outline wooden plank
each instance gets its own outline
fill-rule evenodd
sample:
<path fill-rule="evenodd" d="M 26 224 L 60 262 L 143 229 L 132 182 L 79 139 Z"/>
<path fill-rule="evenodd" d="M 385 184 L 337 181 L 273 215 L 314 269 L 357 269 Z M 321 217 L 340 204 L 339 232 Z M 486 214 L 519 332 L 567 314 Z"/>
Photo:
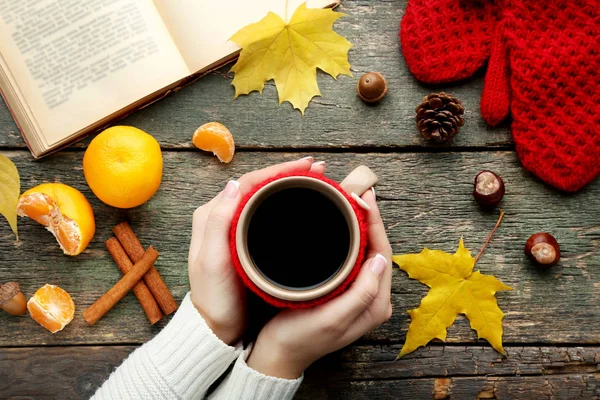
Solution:
<path fill-rule="evenodd" d="M 600 343 L 597 328 L 600 324 L 600 180 L 575 195 L 563 195 L 541 184 L 522 169 L 512 152 L 463 153 L 359 154 L 313 154 L 318 159 L 326 159 L 333 178 L 340 179 L 358 164 L 369 164 L 382 177 L 377 191 L 387 232 L 396 252 L 418 252 L 424 245 L 454 252 L 460 237 L 464 235 L 466 246 L 476 253 L 496 221 L 497 214 L 480 212 L 471 195 L 473 178 L 480 169 L 496 170 L 506 181 L 507 193 L 502 205 L 506 211 L 505 220 L 477 266 L 483 273 L 493 274 L 515 290 L 496 295 L 505 314 L 504 337 L 506 343 Z M 130 294 L 93 327 L 87 327 L 80 313 L 115 283 L 121 276 L 102 244 L 111 234 L 111 227 L 128 218 L 145 246 L 154 244 L 161 254 L 157 267 L 179 302 L 188 290 L 187 251 L 193 210 L 219 192 L 228 180 L 265 165 L 298 158 L 305 154 L 289 153 L 239 153 L 230 165 L 222 165 L 214 157 L 196 152 L 164 152 L 165 174 L 161 189 L 149 203 L 133 210 L 117 210 L 100 203 L 91 193 L 84 180 L 81 167 L 82 152 L 63 152 L 34 164 L 25 151 L 3 152 L 15 161 L 21 172 L 23 190 L 47 180 L 56 180 L 71 184 L 82 190 L 92 203 L 98 225 L 95 240 L 83 254 L 74 258 L 62 255 L 53 238 L 40 226 L 26 219 L 20 219 L 21 243 L 16 243 L 6 223 L 0 224 L 0 280 L 19 280 L 27 298 L 45 283 L 56 283 L 72 294 L 76 305 L 76 319 L 62 332 L 52 336 L 29 318 L 0 315 L 0 346 L 22 346 L 55 344 L 141 343 L 152 337 L 165 323 L 151 327 L 134 296 Z M 403 343 L 409 322 L 407 310 L 418 306 L 427 289 L 418 282 L 409 280 L 404 272 L 395 269 L 393 281 L 393 316 L 389 322 L 366 336 L 364 340 Z M 529 234 L 543 230 L 552 232 L 561 244 L 563 258 L 559 265 L 548 270 L 537 269 L 524 259 L 523 246 Z M 447 335 L 450 343 L 476 343 L 476 336 L 464 318 L 459 318 Z"/>
<path fill-rule="evenodd" d="M 507 125 L 493 129 L 486 126 L 480 115 L 479 102 L 483 85 L 483 72 L 478 73 L 476 77 L 460 83 L 431 88 L 419 84 L 408 71 L 401 54 L 398 36 L 399 23 L 408 0 L 384 1 L 344 0 L 339 10 L 349 15 L 336 22 L 336 30 L 354 43 L 350 55 L 353 77 L 341 76 L 337 81 L 322 73 L 317 77 L 322 96 L 314 100 L 303 117 L 287 103 L 279 107 L 274 83 L 267 84 L 262 95 L 256 93 L 233 100 L 234 92 L 228 72 L 230 67 L 223 68 L 174 94 L 120 122 L 146 130 L 160 140 L 162 147 L 191 147 L 191 136 L 195 129 L 203 123 L 215 120 L 226 124 L 232 131 L 239 147 L 248 148 L 270 148 L 361 147 L 384 146 L 388 147 L 427 146 L 418 133 L 414 120 L 415 108 L 425 95 L 433 91 L 447 91 L 463 100 L 466 108 L 466 124 L 455 140 L 454 146 L 505 146 L 511 141 Z M 363 103 L 356 94 L 356 85 L 361 75 L 369 71 L 380 71 L 389 82 L 389 92 L 381 104 L 374 106 Z M 4 104 L 0 100 L 0 147 L 24 147 L 24 143 Z"/>
<path fill-rule="evenodd" d="M 9 398 L 62 399 L 88 399 L 135 347 L 127 346 L 99 347 L 68 347 L 0 349 L 0 398 Z"/>
<path fill-rule="evenodd" d="M 600 398 L 600 374 L 569 374 L 560 376 L 508 377 L 453 377 L 400 380 L 388 381 L 384 380 L 368 381 L 337 382 L 327 384 L 307 382 L 300 387 L 296 399 L 347 399 L 354 400 L 362 399 L 366 400 L 375 399 L 409 399 L 413 400 L 426 399 L 442 400 L 451 399 L 475 399 L 479 400 L 512 399 L 580 399 L 584 400 Z"/>
<path fill-rule="evenodd" d="M 353 346 L 347 349 L 324 358 L 308 370 L 297 398 L 398 398 L 417 399 L 435 396 L 461 399 L 494 398 L 575 398 L 590 399 L 600 394 L 600 347 L 581 348 L 563 347 L 507 347 L 507 357 L 503 358 L 487 347 L 472 347 L 437 346 L 393 363 L 398 346 Z M 47 348 L 26 348 L 0 349 L 0 392 L 4 397 L 29 396 L 36 398 L 88 398 L 136 346 L 106 346 L 84 347 L 60 346 Z"/>
<path fill-rule="evenodd" d="M 555 375 L 593 373 L 600 372 L 600 347 L 570 347 L 506 346 L 504 356 L 487 346 L 455 346 L 433 345 L 415 352 L 395 361 L 402 345 L 354 345 L 320 360 L 306 374 L 312 380 L 328 381 L 369 380 L 394 380 L 416 378 L 427 378 L 445 376 L 512 376 Z"/>

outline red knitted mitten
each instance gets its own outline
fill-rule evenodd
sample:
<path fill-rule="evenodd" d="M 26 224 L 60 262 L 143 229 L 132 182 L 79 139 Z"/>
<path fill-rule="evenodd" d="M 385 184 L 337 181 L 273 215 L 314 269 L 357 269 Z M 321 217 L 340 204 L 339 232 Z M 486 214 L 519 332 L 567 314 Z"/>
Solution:
<path fill-rule="evenodd" d="M 494 126 L 508 116 L 509 108 L 512 115 L 512 133 L 518 155 L 524 167 L 549 184 L 565 191 L 577 191 L 591 181 L 600 173 L 600 2 L 596 0 L 507 0 L 495 38 L 486 78 L 481 104 L 481 111 L 487 122 Z"/>
<path fill-rule="evenodd" d="M 469 77 L 485 64 L 490 55 L 491 40 L 496 19 L 496 6 L 492 0 L 409 0 L 404 17 L 401 22 L 400 36 L 403 54 L 411 73 L 420 81 L 433 84 L 457 81 Z"/>

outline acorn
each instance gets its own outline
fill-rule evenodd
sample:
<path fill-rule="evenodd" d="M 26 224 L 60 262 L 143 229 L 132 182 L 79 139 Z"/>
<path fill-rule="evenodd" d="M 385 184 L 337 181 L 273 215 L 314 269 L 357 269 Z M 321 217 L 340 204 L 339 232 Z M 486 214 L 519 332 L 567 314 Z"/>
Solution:
<path fill-rule="evenodd" d="M 545 232 L 541 232 L 533 235 L 528 239 L 525 245 L 525 254 L 536 264 L 549 267 L 556 264 L 560 259 L 560 248 L 558 243 L 554 237 L 550 234 Z"/>
<path fill-rule="evenodd" d="M 9 282 L 3 285 L 0 285 L 0 309 L 1 309 L 12 315 L 22 315 L 26 313 L 26 300 L 24 296 L 20 290 L 20 285 L 16 282 Z"/>
<path fill-rule="evenodd" d="M 357 89 L 359 97 L 364 101 L 368 103 L 374 103 L 379 101 L 386 95 L 388 88 L 387 82 L 381 74 L 376 72 L 370 72 L 363 75 L 358 82 Z"/>
<path fill-rule="evenodd" d="M 488 170 L 480 171 L 475 178 L 474 185 L 473 196 L 482 209 L 487 210 L 494 209 L 501 201 L 505 193 L 505 187 L 503 181 L 500 176 L 493 172 Z"/>

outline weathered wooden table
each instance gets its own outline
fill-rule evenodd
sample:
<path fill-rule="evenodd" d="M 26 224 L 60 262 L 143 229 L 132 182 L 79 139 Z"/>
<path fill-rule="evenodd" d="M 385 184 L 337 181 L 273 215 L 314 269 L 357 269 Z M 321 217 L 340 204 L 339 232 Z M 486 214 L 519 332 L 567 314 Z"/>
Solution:
<path fill-rule="evenodd" d="M 303 118 L 287 104 L 278 107 L 274 85 L 268 84 L 262 95 L 254 94 L 234 100 L 227 67 L 122 121 L 151 133 L 162 143 L 165 169 L 162 186 L 153 199 L 142 207 L 126 211 L 113 209 L 97 200 L 84 181 L 81 164 L 87 140 L 41 161 L 33 161 L 3 103 L 0 107 L 0 144 L 2 153 L 12 158 L 20 170 L 23 190 L 45 181 L 60 181 L 78 187 L 90 200 L 96 213 L 97 229 L 95 239 L 83 254 L 73 258 L 62 255 L 52 236 L 31 220 L 20 219 L 21 242 L 17 243 L 4 220 L 0 225 L 0 281 L 19 280 L 27 298 L 45 283 L 57 284 L 72 294 L 76 305 L 76 318 L 65 330 L 53 336 L 29 318 L 0 314 L 0 398 L 88 398 L 125 356 L 158 332 L 166 321 L 151 327 L 133 294 L 128 295 L 94 327 L 87 327 L 80 313 L 121 277 L 103 244 L 116 224 L 128 218 L 145 245 L 154 244 L 161 254 L 157 267 L 179 301 L 188 290 L 187 257 L 192 211 L 220 191 L 227 180 L 259 167 L 309 155 L 327 162 L 329 175 L 338 180 L 358 164 L 368 164 L 382 177 L 376 193 L 394 252 L 418 252 L 424 245 L 454 252 L 461 235 L 472 252 L 477 252 L 498 216 L 480 211 L 471 196 L 473 178 L 482 168 L 496 171 L 506 180 L 505 220 L 477 266 L 515 288 L 496 296 L 505 313 L 504 334 L 506 357 L 499 356 L 484 340 L 478 341 L 465 318 L 460 317 L 449 330 L 447 343 L 434 343 L 394 363 L 394 359 L 405 338 L 409 320 L 406 310 L 417 307 L 428 289 L 396 268 L 394 272 L 392 294 L 394 313 L 389 322 L 346 349 L 322 360 L 309 369 L 297 398 L 513 399 L 592 399 L 600 396 L 600 184 L 598 180 L 576 195 L 565 195 L 547 187 L 520 167 L 507 126 L 489 129 L 478 114 L 483 74 L 461 84 L 434 88 L 420 86 L 408 72 L 401 55 L 396 31 L 407 1 L 344 0 L 341 10 L 349 15 L 337 22 L 337 29 L 355 44 L 350 56 L 354 78 L 342 77 L 337 81 L 320 73 L 319 82 L 323 97 L 314 99 Z M 414 109 L 423 96 L 434 90 L 445 90 L 465 101 L 466 125 L 451 146 L 432 147 L 421 139 L 414 124 Z M 238 151 L 231 165 L 223 165 L 213 156 L 197 151 L 190 142 L 193 131 L 202 123 L 215 120 L 225 123 L 234 134 Z M 524 259 L 523 246 L 530 233 L 549 230 L 559 239 L 563 256 L 559 265 L 543 272 Z M 367 106 L 356 96 L 355 85 L 362 72 L 381 71 L 388 79 L 390 91 L 380 105 Z"/>

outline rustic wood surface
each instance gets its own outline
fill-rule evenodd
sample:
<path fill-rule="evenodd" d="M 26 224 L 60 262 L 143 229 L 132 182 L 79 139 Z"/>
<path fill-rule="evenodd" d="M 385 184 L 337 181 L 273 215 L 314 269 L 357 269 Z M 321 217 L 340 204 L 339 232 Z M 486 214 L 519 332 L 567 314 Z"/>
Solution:
<path fill-rule="evenodd" d="M 432 346 L 395 362 L 393 361 L 401 345 L 354 346 L 320 360 L 308 372 L 297 397 L 301 399 L 376 399 L 455 398 L 459 399 L 548 398 L 590 399 L 599 395 L 600 379 L 598 368 L 600 347 L 506 347 L 506 359 L 489 347 L 471 346 Z M 59 390 L 62 398 L 88 398 L 99 384 L 136 346 L 120 346 L 34 347 L 3 350 L 0 361 L 0 392 L 8 391 L 18 397 L 52 398 Z M 41 392 L 39 387 L 52 387 L 55 393 Z M 48 365 L 54 369 L 48 375 Z M 36 386 L 31 384 L 35 378 Z"/>
<path fill-rule="evenodd" d="M 333 79 L 320 73 L 319 84 L 324 97 L 313 100 L 303 118 L 287 104 L 278 107 L 274 86 L 268 84 L 262 96 L 255 94 L 234 101 L 226 66 L 175 94 L 123 120 L 153 134 L 164 148 L 164 183 L 150 202 L 133 210 L 116 210 L 100 202 L 85 184 L 81 162 L 88 139 L 40 161 L 33 161 L 4 104 L 0 102 L 0 152 L 12 159 L 20 170 L 23 190 L 45 181 L 61 181 L 80 189 L 93 204 L 97 225 L 96 238 L 80 257 L 64 257 L 52 236 L 33 221 L 20 218 L 18 243 L 5 222 L 0 222 L 0 282 L 18 280 L 27 298 L 45 283 L 56 283 L 72 294 L 76 305 L 76 318 L 65 330 L 52 336 L 28 317 L 12 317 L 0 312 L 0 398 L 88 398 L 131 351 L 157 333 L 169 318 L 151 327 L 134 296 L 130 293 L 93 327 L 88 327 L 80 314 L 121 277 L 102 243 L 111 236 L 111 227 L 128 219 L 145 246 L 153 244 L 161 254 L 157 267 L 178 302 L 188 290 L 186 257 L 193 209 L 217 194 L 228 180 L 260 167 L 309 155 L 327 162 L 329 176 L 339 180 L 355 166 L 367 163 L 382 178 L 376 193 L 394 253 L 418 252 L 424 246 L 454 252 L 461 236 L 472 253 L 477 253 L 498 216 L 480 211 L 471 196 L 473 178 L 482 168 L 496 171 L 506 180 L 505 219 L 476 268 L 495 276 L 515 289 L 496 295 L 504 313 L 505 358 L 501 356 L 471 330 L 467 320 L 460 316 L 448 332 L 447 344 L 436 343 L 394 362 L 405 338 L 409 320 L 406 310 L 416 307 L 428 289 L 396 268 L 393 277 L 393 315 L 390 321 L 341 352 L 330 355 L 309 369 L 297 398 L 305 399 L 446 399 L 591 399 L 600 397 L 600 180 L 575 195 L 565 195 L 546 186 L 519 166 L 510 138 L 508 124 L 494 130 L 485 126 L 478 109 L 484 73 L 468 81 L 438 89 L 419 85 L 407 70 L 400 53 L 396 30 L 407 1 L 344 0 L 341 10 L 349 14 L 335 26 L 355 44 L 350 55 L 354 76 Z M 434 90 L 446 90 L 463 100 L 467 109 L 467 123 L 452 145 L 430 146 L 419 137 L 414 124 L 414 108 L 424 95 Z M 189 138 L 197 126 L 212 119 L 225 123 L 234 133 L 238 152 L 230 165 L 222 165 L 214 157 L 193 149 Z M 539 270 L 524 258 L 523 246 L 530 233 L 550 230 L 561 244 L 562 262 L 548 270 Z M 364 105 L 354 93 L 360 75 L 369 69 L 383 72 L 391 89 L 381 105 Z"/>

